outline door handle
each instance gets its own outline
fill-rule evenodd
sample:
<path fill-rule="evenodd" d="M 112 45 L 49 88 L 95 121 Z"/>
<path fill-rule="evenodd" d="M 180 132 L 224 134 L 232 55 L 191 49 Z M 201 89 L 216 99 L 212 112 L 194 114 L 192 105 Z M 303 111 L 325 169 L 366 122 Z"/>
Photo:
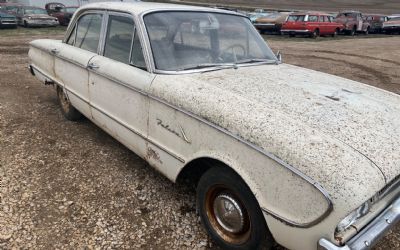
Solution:
<path fill-rule="evenodd" d="M 101 66 L 99 66 L 93 63 L 89 63 L 87 66 L 87 68 L 92 70 L 97 69 Z"/>
<path fill-rule="evenodd" d="M 53 49 L 51 49 L 51 53 L 54 54 L 58 54 L 59 52 L 59 50 L 55 48 Z"/>

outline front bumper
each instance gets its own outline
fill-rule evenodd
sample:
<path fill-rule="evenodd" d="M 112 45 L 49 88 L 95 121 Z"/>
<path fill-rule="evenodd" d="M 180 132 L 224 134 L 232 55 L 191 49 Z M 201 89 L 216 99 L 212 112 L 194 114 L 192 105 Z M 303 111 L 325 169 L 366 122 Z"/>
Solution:
<path fill-rule="evenodd" d="M 338 246 L 327 240 L 323 238 L 319 240 L 318 245 L 318 250 L 360 250 L 369 249 L 377 243 L 385 234 L 388 231 L 397 224 L 400 220 L 400 196 L 396 200 L 379 215 L 370 223 L 356 235 L 343 246 Z"/>
<path fill-rule="evenodd" d="M 17 22 L 16 19 L 1 19 L 0 22 L 0 27 L 12 27 L 17 26 Z"/>
<path fill-rule="evenodd" d="M 59 23 L 58 21 L 46 20 L 35 20 L 31 19 L 26 21 L 29 26 L 34 27 L 51 26 L 55 26 L 59 25 Z"/>

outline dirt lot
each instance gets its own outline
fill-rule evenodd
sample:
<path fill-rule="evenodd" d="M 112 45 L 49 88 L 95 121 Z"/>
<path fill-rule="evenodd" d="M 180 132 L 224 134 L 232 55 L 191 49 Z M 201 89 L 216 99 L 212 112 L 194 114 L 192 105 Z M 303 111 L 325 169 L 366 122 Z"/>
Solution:
<path fill-rule="evenodd" d="M 23 248 L 93 248 L 97 247 L 114 248 L 172 249 L 215 248 L 200 224 L 195 212 L 194 192 L 189 186 L 173 184 L 149 167 L 146 163 L 87 120 L 78 123 L 66 121 L 61 114 L 55 94 L 51 87 L 42 86 L 27 71 L 28 41 L 40 38 L 61 38 L 62 29 L 40 30 L 23 30 L 17 31 L 0 31 L 0 249 Z M 285 62 L 342 76 L 392 91 L 400 94 L 400 37 L 356 38 L 341 38 L 336 40 L 321 38 L 315 41 L 301 38 L 293 39 L 267 36 L 273 49 L 282 51 Z M 380 242 L 377 249 L 400 249 L 400 228 L 399 226 Z"/>

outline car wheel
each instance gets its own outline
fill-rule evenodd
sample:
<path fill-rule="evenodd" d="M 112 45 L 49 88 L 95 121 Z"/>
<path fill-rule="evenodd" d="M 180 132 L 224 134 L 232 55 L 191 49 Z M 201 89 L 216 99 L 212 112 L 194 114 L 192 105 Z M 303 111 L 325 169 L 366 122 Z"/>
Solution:
<path fill-rule="evenodd" d="M 24 27 L 27 28 L 29 27 L 29 23 L 28 25 L 27 21 L 24 21 Z"/>
<path fill-rule="evenodd" d="M 350 36 L 355 36 L 356 32 L 356 26 L 354 26 L 350 32 Z"/>
<path fill-rule="evenodd" d="M 295 37 L 295 34 L 289 34 L 289 37 Z"/>
<path fill-rule="evenodd" d="M 339 33 L 339 29 L 336 29 L 332 35 L 332 37 L 337 37 Z"/>
<path fill-rule="evenodd" d="M 80 112 L 73 107 L 64 91 L 62 87 L 57 86 L 57 94 L 61 108 L 61 110 L 66 119 L 70 120 L 71 121 L 75 121 L 80 120 L 83 116 Z"/>
<path fill-rule="evenodd" d="M 315 29 L 313 33 L 312 32 L 311 37 L 316 39 L 317 38 L 321 35 L 320 34 L 319 29 Z"/>
<path fill-rule="evenodd" d="M 218 167 L 214 167 L 209 170 L 201 177 L 197 187 L 197 207 L 203 224 L 215 242 L 224 249 L 233 249 L 237 250 L 252 249 L 270 249 L 273 243 L 273 239 L 266 226 L 265 219 L 257 202 L 253 194 L 249 188 L 237 174 L 228 168 Z"/>

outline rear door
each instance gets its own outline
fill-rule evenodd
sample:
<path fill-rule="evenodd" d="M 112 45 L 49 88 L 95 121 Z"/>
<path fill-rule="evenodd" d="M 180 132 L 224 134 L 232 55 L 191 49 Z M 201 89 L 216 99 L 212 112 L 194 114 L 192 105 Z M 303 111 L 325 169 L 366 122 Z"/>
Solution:
<path fill-rule="evenodd" d="M 91 59 L 88 66 L 90 71 L 89 76 L 89 88 L 92 116 L 95 123 L 137 154 L 142 157 L 145 157 L 147 152 L 147 129 L 149 105 L 147 93 L 154 76 L 147 71 L 146 64 L 144 58 L 140 39 L 133 19 L 130 15 L 121 13 L 109 12 L 105 20 L 106 25 L 104 37 L 104 46 L 99 55 Z"/>
<path fill-rule="evenodd" d="M 316 15 L 309 15 L 308 18 L 308 26 L 310 31 L 313 32 L 317 29 L 319 30 L 320 29 L 319 24 L 319 17 Z M 321 31 L 320 32 L 321 34 Z"/>
<path fill-rule="evenodd" d="M 87 66 L 90 59 L 97 55 L 99 48 L 104 12 L 89 12 L 80 16 L 74 28 L 66 42 L 61 45 L 58 50 L 54 51 L 56 55 L 55 60 L 55 73 L 58 80 L 63 83 L 65 90 L 70 101 L 74 107 L 87 117 L 91 118 L 88 79 L 89 81 L 89 73 Z"/>

